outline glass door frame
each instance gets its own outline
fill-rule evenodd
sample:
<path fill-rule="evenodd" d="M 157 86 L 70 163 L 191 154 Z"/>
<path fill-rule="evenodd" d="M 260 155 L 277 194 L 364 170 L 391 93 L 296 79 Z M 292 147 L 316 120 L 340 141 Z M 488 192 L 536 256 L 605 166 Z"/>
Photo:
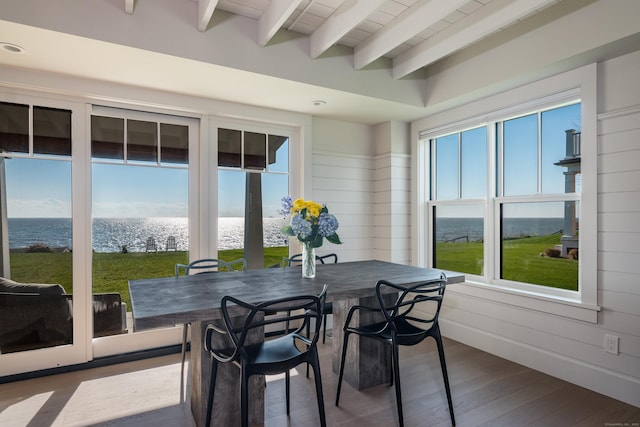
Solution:
<path fill-rule="evenodd" d="M 200 209 L 200 161 L 202 133 L 201 116 L 181 115 L 147 111 L 123 109 L 98 105 L 92 105 L 87 117 L 87 123 L 91 124 L 91 115 L 111 115 L 115 113 L 128 119 L 158 121 L 163 123 L 184 125 L 189 127 L 188 203 L 189 239 L 189 254 L 193 249 L 194 245 L 199 245 L 200 230 L 198 224 L 198 213 Z M 131 331 L 127 334 L 113 335 L 95 338 L 91 337 L 93 358 L 104 357 L 181 344 L 183 324 L 175 327 L 163 328 L 135 332 Z M 89 231 L 91 231 L 91 167 L 92 163 L 91 154 L 89 149 L 88 163 L 89 167 L 87 178 L 89 194 Z M 88 283 L 92 284 L 92 259 L 90 255 L 87 266 L 89 273 L 89 279 Z M 88 141 L 91 141 L 89 125 L 89 132 Z"/>
<path fill-rule="evenodd" d="M 218 129 L 236 129 L 245 132 L 251 132 L 285 136 L 289 138 L 288 147 L 289 170 L 288 177 L 289 194 L 297 195 L 301 193 L 302 186 L 303 156 L 304 151 L 302 141 L 302 129 L 298 127 L 268 123 L 260 123 L 252 121 L 211 116 L 208 122 L 208 139 L 210 143 L 206 144 L 206 152 L 203 146 L 202 158 L 207 160 L 207 165 L 202 165 L 203 181 L 208 184 L 202 186 L 204 200 L 208 200 L 208 204 L 203 206 L 203 213 L 200 224 L 203 236 L 207 236 L 206 240 L 202 239 L 199 252 L 195 253 L 193 259 L 209 257 L 217 258 L 218 244 L 218 138 Z"/>
<path fill-rule="evenodd" d="M 181 327 L 146 331 L 130 334 L 93 338 L 92 281 L 92 244 L 91 115 L 95 112 L 92 104 L 74 96 L 40 94 L 32 91 L 3 87 L 0 91 L 0 101 L 72 110 L 72 154 L 71 158 L 72 234 L 73 344 L 14 353 L 0 354 L 0 376 L 5 376 L 89 362 L 95 358 L 160 347 L 181 343 Z M 215 255 L 217 251 L 217 127 L 240 127 L 244 130 L 289 136 L 289 193 L 304 197 L 305 189 L 310 190 L 311 179 L 310 172 L 310 120 L 300 120 L 300 125 L 284 124 L 242 120 L 189 112 L 164 111 L 158 108 L 149 108 L 139 113 L 160 114 L 183 118 L 196 124 L 189 132 L 189 254 L 192 258 Z M 130 108 L 132 106 L 111 104 L 113 108 Z"/>
<path fill-rule="evenodd" d="M 87 130 L 85 118 L 87 106 L 83 103 L 65 99 L 54 99 L 21 93 L 0 92 L 0 101 L 33 106 L 71 110 L 71 130 L 72 152 L 71 158 L 72 248 L 72 286 L 73 302 L 72 306 L 73 326 L 73 340 L 71 344 L 4 354 L 0 354 L 0 376 L 4 376 L 86 362 L 91 358 L 90 339 L 92 332 L 92 323 L 90 318 L 91 296 L 90 288 L 86 286 L 88 273 L 85 268 L 90 250 L 90 242 L 87 238 L 90 227 L 85 214 L 87 185 L 83 180 L 86 175 L 87 144 L 84 144 Z M 29 131 L 32 138 L 32 126 Z"/>

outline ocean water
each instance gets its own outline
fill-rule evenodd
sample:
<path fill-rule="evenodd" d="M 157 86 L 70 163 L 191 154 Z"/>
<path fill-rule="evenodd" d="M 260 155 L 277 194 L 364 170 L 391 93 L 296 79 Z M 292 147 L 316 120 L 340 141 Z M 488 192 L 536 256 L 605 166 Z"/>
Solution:
<path fill-rule="evenodd" d="M 159 250 L 164 250 L 169 235 L 175 237 L 178 250 L 188 250 L 188 218 L 115 218 L 113 219 L 94 219 L 92 224 L 93 250 L 97 252 L 120 252 L 125 245 L 129 252 L 140 252 L 145 250 L 147 238 L 153 237 Z M 72 248 L 71 233 L 71 220 L 62 218 L 9 218 L 9 245 L 11 249 L 27 248 L 32 245 L 42 243 L 54 248 Z M 438 242 L 469 238 L 469 241 L 483 240 L 483 223 L 481 218 L 439 218 L 435 228 L 436 238 Z M 511 218 L 504 221 L 504 237 L 538 236 L 552 234 L 563 230 L 563 218 Z M 242 248 L 244 244 L 244 218 L 219 218 L 218 244 L 219 249 L 235 249 Z M 279 230 L 287 221 L 282 218 L 264 218 L 263 223 L 265 248 L 287 245 L 287 239 Z"/>
<path fill-rule="evenodd" d="M 159 250 L 165 250 L 168 236 L 174 236 L 178 250 L 188 250 L 188 218 L 110 218 L 108 219 L 93 219 L 92 229 L 93 250 L 97 252 L 121 252 L 123 245 L 131 252 L 145 251 L 147 238 L 153 237 Z M 72 240 L 71 219 L 65 218 L 8 218 L 10 249 L 27 248 L 35 244 L 44 244 L 54 248 L 72 248 Z M 235 249 L 243 247 L 244 231 L 244 218 L 219 218 L 219 249 Z M 281 246 L 286 245 L 286 239 L 279 229 L 286 223 L 284 218 L 264 218 L 263 223 L 265 247 Z"/>
<path fill-rule="evenodd" d="M 477 241 L 484 240 L 483 229 L 483 222 L 482 218 L 438 218 L 434 228 L 437 242 L 452 241 L 459 239 L 463 241 L 468 237 L 468 241 Z M 508 238 L 513 238 L 531 236 L 541 236 L 553 234 L 563 231 L 564 222 L 564 218 L 507 218 L 503 220 L 503 237 Z"/>

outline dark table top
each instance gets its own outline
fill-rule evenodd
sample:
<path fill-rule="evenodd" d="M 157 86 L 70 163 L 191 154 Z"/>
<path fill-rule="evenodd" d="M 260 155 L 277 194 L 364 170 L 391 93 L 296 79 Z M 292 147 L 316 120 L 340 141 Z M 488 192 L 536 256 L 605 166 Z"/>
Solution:
<path fill-rule="evenodd" d="M 327 301 L 352 298 L 358 298 L 375 295 L 375 285 L 378 280 L 383 279 L 399 284 L 406 285 L 414 284 L 439 277 L 442 270 L 429 269 L 380 261 L 357 261 L 341 263 L 318 265 L 315 278 L 309 279 L 301 278 L 301 267 L 275 268 L 229 273 L 225 272 L 187 276 L 134 280 L 129 281 L 129 285 L 135 330 L 172 326 L 200 320 L 220 318 L 220 301 L 224 295 L 229 295 L 253 303 L 294 295 L 320 293 L 324 284 L 328 284 Z M 464 282 L 464 275 L 445 271 L 448 284 Z"/>

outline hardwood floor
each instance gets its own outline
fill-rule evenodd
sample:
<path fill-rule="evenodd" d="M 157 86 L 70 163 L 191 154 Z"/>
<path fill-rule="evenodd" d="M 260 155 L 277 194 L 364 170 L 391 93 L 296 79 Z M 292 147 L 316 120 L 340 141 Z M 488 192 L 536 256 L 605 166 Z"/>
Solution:
<path fill-rule="evenodd" d="M 194 427 L 188 402 L 182 400 L 180 390 L 180 354 L 167 356 L 0 385 L 0 426 L 138 426 Z M 457 426 L 563 426 L 640 426 L 640 409 L 590 391 L 447 339 L 445 345 Z M 435 345 L 429 341 L 415 347 L 401 349 L 401 374 L 406 426 L 451 426 Z M 320 345 L 327 426 L 362 427 L 395 426 L 397 421 L 393 387 L 381 386 L 359 392 L 344 383 L 339 409 L 334 405 L 337 377 L 331 370 L 331 344 L 329 338 L 325 345 Z M 265 427 L 315 427 L 319 424 L 313 380 L 305 377 L 305 371 L 302 366 L 292 377 L 292 400 L 290 417 L 285 414 L 284 377 L 270 377 L 266 391 Z"/>

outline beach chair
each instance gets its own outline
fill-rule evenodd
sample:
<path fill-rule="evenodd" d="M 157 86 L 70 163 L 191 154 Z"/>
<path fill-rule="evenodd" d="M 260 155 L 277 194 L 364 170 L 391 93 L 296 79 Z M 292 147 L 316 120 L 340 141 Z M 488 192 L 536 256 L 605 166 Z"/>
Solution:
<path fill-rule="evenodd" d="M 157 252 L 157 248 L 155 240 L 153 237 L 149 237 L 146 242 L 146 252 Z"/>
<path fill-rule="evenodd" d="M 170 236 L 167 238 L 166 247 L 165 251 L 177 251 L 177 246 L 176 241 L 174 236 Z"/>

